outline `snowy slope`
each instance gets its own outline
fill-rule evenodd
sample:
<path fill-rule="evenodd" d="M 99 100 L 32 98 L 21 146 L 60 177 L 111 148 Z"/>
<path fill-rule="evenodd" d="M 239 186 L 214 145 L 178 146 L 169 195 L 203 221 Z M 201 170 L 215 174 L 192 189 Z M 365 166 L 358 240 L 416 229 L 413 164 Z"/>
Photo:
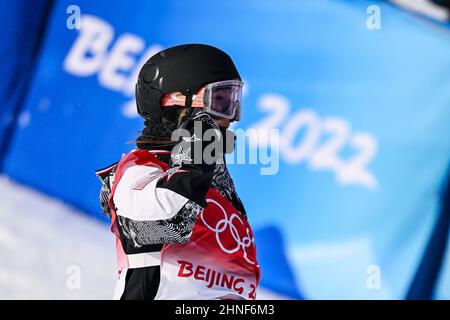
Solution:
<path fill-rule="evenodd" d="M 16 184 L 4 177 L 0 177 L 0 299 L 111 299 L 114 286 L 114 272 L 115 261 L 114 242 L 107 226 L 88 217 L 77 210 L 37 192 Z"/>
<path fill-rule="evenodd" d="M 91 218 L 79 211 L 59 201 L 36 191 L 13 182 L 6 177 L 0 175 L 0 299 L 111 299 L 115 282 L 115 258 L 114 241 L 107 225 Z M 262 289 L 258 294 L 258 299 L 278 299 L 283 297 Z"/>

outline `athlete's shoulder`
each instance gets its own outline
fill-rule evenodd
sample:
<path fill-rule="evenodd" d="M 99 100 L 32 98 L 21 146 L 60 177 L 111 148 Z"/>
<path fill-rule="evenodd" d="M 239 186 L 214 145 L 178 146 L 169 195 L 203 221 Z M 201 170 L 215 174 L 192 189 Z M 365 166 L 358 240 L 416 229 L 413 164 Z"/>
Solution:
<path fill-rule="evenodd" d="M 127 154 L 123 154 L 122 157 L 118 163 L 118 167 L 122 168 L 127 167 L 134 165 L 153 166 L 157 166 L 164 170 L 165 170 L 167 165 L 158 159 L 155 155 L 153 150 L 138 149 L 134 149 Z"/>

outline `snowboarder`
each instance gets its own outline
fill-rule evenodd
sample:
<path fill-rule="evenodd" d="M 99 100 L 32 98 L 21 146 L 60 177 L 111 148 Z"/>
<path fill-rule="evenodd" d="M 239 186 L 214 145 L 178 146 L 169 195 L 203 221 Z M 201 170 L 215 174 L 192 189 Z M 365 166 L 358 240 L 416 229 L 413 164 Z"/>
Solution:
<path fill-rule="evenodd" d="M 255 299 L 260 276 L 253 234 L 243 205 L 238 195 L 225 163 L 225 153 L 232 152 L 235 138 L 228 129 L 231 122 L 240 120 L 242 89 L 243 83 L 233 61 L 225 52 L 209 45 L 189 44 L 177 46 L 161 51 L 150 58 L 141 69 L 136 86 L 136 98 L 138 113 L 145 119 L 145 127 L 136 142 L 136 148 L 122 157 L 120 161 L 96 172 L 102 182 L 100 200 L 103 211 L 111 217 L 111 229 L 115 236 L 118 261 L 118 280 L 115 291 L 116 299 Z"/>

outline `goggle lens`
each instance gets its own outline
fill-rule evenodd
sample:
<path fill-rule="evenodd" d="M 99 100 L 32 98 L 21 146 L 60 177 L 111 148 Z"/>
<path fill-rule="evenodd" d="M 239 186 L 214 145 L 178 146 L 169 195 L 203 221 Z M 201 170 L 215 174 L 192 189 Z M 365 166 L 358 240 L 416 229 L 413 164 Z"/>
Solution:
<path fill-rule="evenodd" d="M 209 109 L 215 114 L 220 116 L 221 115 L 225 117 L 230 119 L 231 117 L 235 118 L 239 116 L 239 110 L 242 98 L 242 89 L 243 83 L 240 81 L 225 81 L 221 84 L 219 83 L 211 84 L 210 90 L 211 92 Z"/>

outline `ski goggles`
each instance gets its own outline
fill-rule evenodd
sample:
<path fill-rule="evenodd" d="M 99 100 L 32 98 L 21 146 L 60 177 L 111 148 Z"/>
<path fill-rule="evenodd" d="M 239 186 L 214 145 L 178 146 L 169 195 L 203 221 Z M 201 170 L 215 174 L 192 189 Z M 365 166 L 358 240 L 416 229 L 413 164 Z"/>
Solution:
<path fill-rule="evenodd" d="M 203 98 L 205 112 L 217 117 L 239 121 L 241 117 L 241 106 L 243 81 L 237 80 L 227 80 L 225 81 L 215 82 L 206 85 Z"/>

